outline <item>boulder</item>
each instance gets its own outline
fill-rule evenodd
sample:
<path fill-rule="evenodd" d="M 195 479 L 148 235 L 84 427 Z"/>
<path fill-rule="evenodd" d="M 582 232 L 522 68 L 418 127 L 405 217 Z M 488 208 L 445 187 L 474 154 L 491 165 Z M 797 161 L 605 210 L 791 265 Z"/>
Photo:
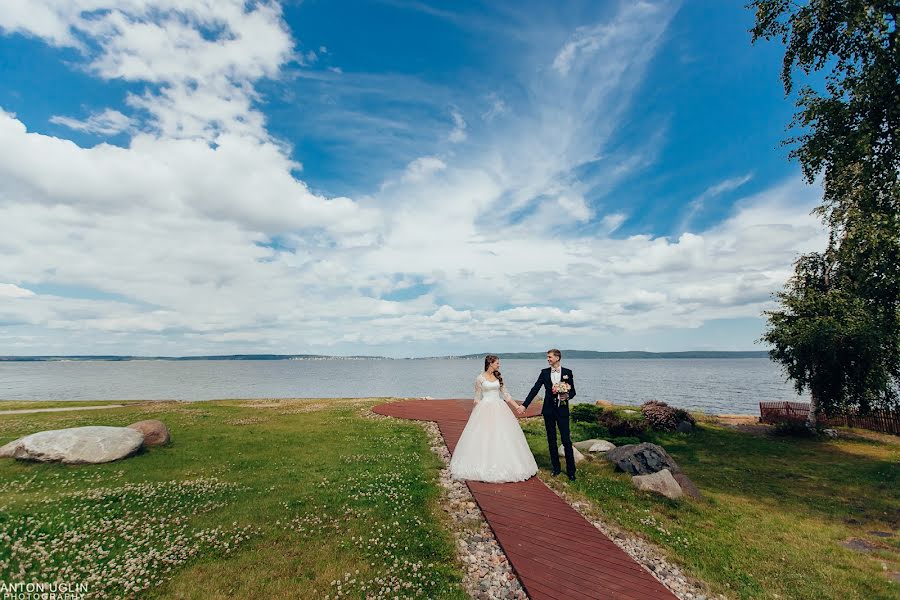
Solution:
<path fill-rule="evenodd" d="M 150 446 L 164 445 L 170 442 L 170 434 L 165 424 L 158 420 L 150 420 L 138 421 L 126 427 L 141 432 L 144 438 L 144 446 Z"/>
<path fill-rule="evenodd" d="M 683 433 L 691 433 L 693 430 L 693 424 L 689 421 L 683 420 L 678 423 L 676 428 L 678 432 Z"/>
<path fill-rule="evenodd" d="M 702 498 L 699 488 L 683 473 L 676 473 L 672 475 L 678 483 L 684 494 L 694 499 L 698 500 Z"/>
<path fill-rule="evenodd" d="M 611 462 L 619 469 L 633 476 L 638 475 L 646 475 L 668 469 L 672 473 L 680 473 L 681 469 L 668 453 L 660 446 L 650 443 L 642 443 L 618 447 L 605 453 L 604 457 Z"/>
<path fill-rule="evenodd" d="M 607 400 L 599 399 L 600 400 L 596 400 L 595 405 L 603 407 L 609 407 L 613 406 L 613 403 Z"/>
<path fill-rule="evenodd" d="M 615 444 L 605 440 L 599 440 L 588 449 L 589 452 L 594 453 L 598 453 L 607 452 L 616 448 Z"/>
<path fill-rule="evenodd" d="M 44 462 L 60 462 L 68 464 L 89 464 L 110 462 L 129 456 L 140 448 L 145 437 L 138 431 L 124 427 L 89 426 L 75 428 L 43 431 L 29 435 L 9 443 L 0 448 L 0 457 L 10 457 L 22 460 L 30 460 Z"/>
<path fill-rule="evenodd" d="M 663 470 L 650 474 L 633 476 L 632 481 L 633 485 L 640 490 L 653 492 L 674 500 L 683 497 L 683 492 L 680 486 L 668 469 Z"/>
<path fill-rule="evenodd" d="M 587 440 L 581 441 L 573 443 L 574 447 L 582 451 L 588 451 L 595 443 L 602 441 L 598 439 L 589 439 Z"/>
<path fill-rule="evenodd" d="M 578 448 L 573 447 L 573 452 L 575 463 L 577 464 L 584 460 L 585 456 L 580 452 Z M 560 445 L 558 451 L 559 457 L 563 458 L 565 457 L 564 446 Z"/>

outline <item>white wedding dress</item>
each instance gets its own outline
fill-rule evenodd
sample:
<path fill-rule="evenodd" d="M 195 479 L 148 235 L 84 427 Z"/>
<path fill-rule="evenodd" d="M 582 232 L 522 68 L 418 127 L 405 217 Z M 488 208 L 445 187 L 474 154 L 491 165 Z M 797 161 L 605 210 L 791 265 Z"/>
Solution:
<path fill-rule="evenodd" d="M 458 441 L 450 463 L 451 478 L 462 480 L 476 480 L 488 482 L 507 482 L 524 481 L 535 475 L 539 469 L 517 419 L 503 398 L 511 398 L 498 381 L 489 381 L 479 374 L 475 386 L 475 404 L 465 427 Z"/>

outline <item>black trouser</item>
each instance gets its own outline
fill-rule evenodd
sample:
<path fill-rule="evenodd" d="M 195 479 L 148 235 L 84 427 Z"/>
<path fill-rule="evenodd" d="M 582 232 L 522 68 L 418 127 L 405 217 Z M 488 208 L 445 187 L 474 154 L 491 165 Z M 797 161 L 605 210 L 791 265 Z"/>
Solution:
<path fill-rule="evenodd" d="M 576 470 L 572 443 L 570 438 L 568 409 L 564 411 L 556 411 L 551 415 L 543 414 L 544 419 L 552 467 L 554 473 L 560 472 L 561 468 L 558 452 L 556 429 L 558 426 L 566 459 L 566 471 L 568 475 L 574 476 Z"/>

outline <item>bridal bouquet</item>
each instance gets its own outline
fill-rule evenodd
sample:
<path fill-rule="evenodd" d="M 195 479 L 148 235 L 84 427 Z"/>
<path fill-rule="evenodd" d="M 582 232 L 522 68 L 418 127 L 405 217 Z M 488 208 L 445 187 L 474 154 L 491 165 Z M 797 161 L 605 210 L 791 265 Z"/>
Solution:
<path fill-rule="evenodd" d="M 569 383 L 562 381 L 554 386 L 554 391 L 558 396 L 560 403 L 566 403 L 569 398 L 568 392 L 570 391 L 571 387 Z"/>

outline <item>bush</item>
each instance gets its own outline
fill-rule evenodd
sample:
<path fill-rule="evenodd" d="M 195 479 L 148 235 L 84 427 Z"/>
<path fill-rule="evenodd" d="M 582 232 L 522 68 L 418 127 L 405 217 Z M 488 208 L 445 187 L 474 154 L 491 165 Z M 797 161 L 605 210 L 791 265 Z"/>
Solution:
<path fill-rule="evenodd" d="M 683 421 L 687 421 L 692 425 L 696 424 L 695 420 L 692 415 L 683 409 L 677 409 L 668 405 L 664 402 L 656 401 L 648 401 L 641 406 L 641 412 L 648 424 L 655 430 L 668 432 L 676 430 L 679 422 Z"/>
<path fill-rule="evenodd" d="M 684 421 L 688 421 L 692 426 L 696 426 L 696 421 L 694 417 L 687 411 L 683 409 L 676 409 L 676 417 L 679 422 Z"/>
<path fill-rule="evenodd" d="M 773 433 L 776 435 L 790 437 L 810 438 L 815 437 L 820 433 L 816 430 L 811 430 L 808 426 L 806 421 L 788 420 L 774 424 Z"/>
<path fill-rule="evenodd" d="M 636 437 L 645 433 L 646 427 L 643 421 L 633 421 L 625 419 L 620 416 L 608 411 L 603 411 L 597 415 L 597 423 L 606 428 L 610 436 L 615 437 Z"/>
<path fill-rule="evenodd" d="M 570 414 L 573 421 L 578 422 L 592 423 L 597 421 L 597 417 L 604 410 L 600 407 L 592 404 L 583 403 L 572 406 Z"/>

